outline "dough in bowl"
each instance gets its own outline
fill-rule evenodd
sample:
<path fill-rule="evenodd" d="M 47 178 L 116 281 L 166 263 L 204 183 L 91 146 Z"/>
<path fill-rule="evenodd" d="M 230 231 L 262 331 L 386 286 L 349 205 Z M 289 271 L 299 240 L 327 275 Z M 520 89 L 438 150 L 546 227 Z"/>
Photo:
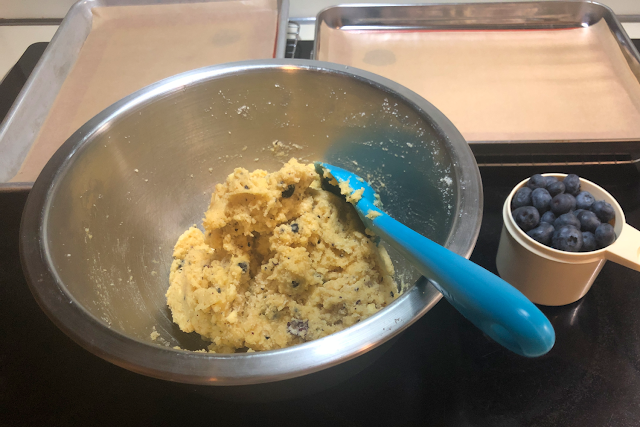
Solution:
<path fill-rule="evenodd" d="M 181 235 L 174 249 L 167 300 L 175 322 L 185 332 L 196 332 L 211 343 L 209 351 L 223 353 L 277 349 L 320 338 L 348 327 L 372 315 L 393 301 L 398 295 L 392 263 L 384 248 L 376 245 L 375 238 L 367 234 L 354 208 L 342 198 L 322 189 L 320 179 L 313 167 L 292 159 L 280 170 L 271 174 L 261 169 L 251 172 L 238 167 L 222 184 L 217 184 L 203 222 L 204 232 L 194 226 Z"/>

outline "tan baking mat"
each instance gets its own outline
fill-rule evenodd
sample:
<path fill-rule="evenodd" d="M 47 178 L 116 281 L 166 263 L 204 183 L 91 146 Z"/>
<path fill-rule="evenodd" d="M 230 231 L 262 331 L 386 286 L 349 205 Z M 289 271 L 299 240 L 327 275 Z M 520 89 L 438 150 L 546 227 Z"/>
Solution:
<path fill-rule="evenodd" d="M 559 30 L 422 31 L 341 30 L 321 27 L 318 59 L 335 62 L 368 70 L 396 81 L 417 92 L 441 110 L 457 127 L 468 141 L 543 140 L 567 140 L 640 138 L 640 85 L 627 64 L 617 43 L 605 22 L 601 21 L 591 27 Z"/>
<path fill-rule="evenodd" d="M 20 170 L 10 181 L 16 182 L 34 182 L 48 160 L 64 141 L 83 124 L 102 110 L 123 97 L 158 80 L 189 70 L 213 64 L 243 60 L 273 58 L 275 49 L 278 17 L 276 0 L 254 0 L 250 1 L 218 1 L 205 3 L 141 6 L 102 7 L 92 9 L 93 17 L 92 28 L 80 52 L 76 63 L 66 79 L 42 128 Z"/>

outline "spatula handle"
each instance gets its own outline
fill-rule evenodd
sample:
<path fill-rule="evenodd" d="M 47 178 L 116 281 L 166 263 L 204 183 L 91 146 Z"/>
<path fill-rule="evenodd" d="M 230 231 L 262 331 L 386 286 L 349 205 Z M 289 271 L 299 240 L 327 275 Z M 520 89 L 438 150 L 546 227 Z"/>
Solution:
<path fill-rule="evenodd" d="M 554 329 L 544 314 L 518 290 L 494 274 L 412 230 L 375 207 L 367 200 L 362 199 L 356 206 L 362 216 L 366 226 L 406 257 L 445 297 L 459 312 L 490 337 L 508 349 L 523 356 L 534 357 L 545 354 L 553 347 L 555 340 Z M 382 214 L 372 220 L 365 216 L 372 210 Z"/>

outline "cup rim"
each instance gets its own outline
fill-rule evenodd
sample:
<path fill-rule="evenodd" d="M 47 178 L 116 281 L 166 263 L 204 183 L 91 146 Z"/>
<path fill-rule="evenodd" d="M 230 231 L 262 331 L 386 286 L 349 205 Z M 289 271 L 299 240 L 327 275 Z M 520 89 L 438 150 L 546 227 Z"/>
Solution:
<path fill-rule="evenodd" d="M 516 237 L 530 249 L 534 250 L 544 256 L 549 255 L 553 255 L 557 257 L 573 259 L 572 262 L 581 261 L 586 262 L 590 262 L 594 257 L 601 258 L 616 241 L 603 248 L 594 251 L 582 252 L 572 252 L 564 251 L 548 246 L 542 244 L 533 239 L 516 224 L 511 213 L 511 202 L 517 190 L 525 186 L 530 177 L 527 177 L 515 186 L 507 197 L 503 206 L 503 222 L 512 236 Z M 607 195 L 610 200 L 606 200 L 614 209 L 616 215 L 614 219 L 614 224 L 620 223 L 620 231 L 626 220 L 623 211 L 615 198 L 610 193 L 600 186 L 584 178 L 579 177 L 580 181 L 587 183 Z M 565 178 L 568 174 L 564 173 L 542 173 L 541 175 L 547 177 Z M 620 237 L 619 232 L 616 236 L 616 240 Z"/>

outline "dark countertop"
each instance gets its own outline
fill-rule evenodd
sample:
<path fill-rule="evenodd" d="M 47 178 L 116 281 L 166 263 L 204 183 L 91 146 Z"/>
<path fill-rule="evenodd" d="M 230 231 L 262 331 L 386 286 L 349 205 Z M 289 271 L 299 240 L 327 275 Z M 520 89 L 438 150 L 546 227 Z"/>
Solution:
<path fill-rule="evenodd" d="M 0 416 L 0 425 L 131 425 L 152 425 L 186 424 L 192 422 L 239 425 L 384 425 L 475 426 L 638 426 L 640 410 L 640 274 L 610 262 L 606 264 L 589 293 L 577 303 L 562 307 L 541 307 L 556 328 L 557 344 L 547 355 L 529 360 L 507 351 L 484 336 L 444 300 L 411 327 L 376 362 L 341 385 L 308 397 L 276 403 L 233 403 L 214 400 L 172 383 L 148 378 L 119 368 L 82 349 L 53 325 L 36 304 L 23 277 L 18 254 L 19 219 L 27 194 L 17 192 L 2 195 L 0 202 Z M 502 224 L 501 207 L 512 186 L 535 172 L 572 172 L 601 185 L 615 196 L 626 213 L 628 223 L 640 229 L 640 177 L 635 167 L 618 165 L 556 168 L 482 168 L 485 208 L 481 231 L 472 260 L 495 273 L 495 256 Z"/>

